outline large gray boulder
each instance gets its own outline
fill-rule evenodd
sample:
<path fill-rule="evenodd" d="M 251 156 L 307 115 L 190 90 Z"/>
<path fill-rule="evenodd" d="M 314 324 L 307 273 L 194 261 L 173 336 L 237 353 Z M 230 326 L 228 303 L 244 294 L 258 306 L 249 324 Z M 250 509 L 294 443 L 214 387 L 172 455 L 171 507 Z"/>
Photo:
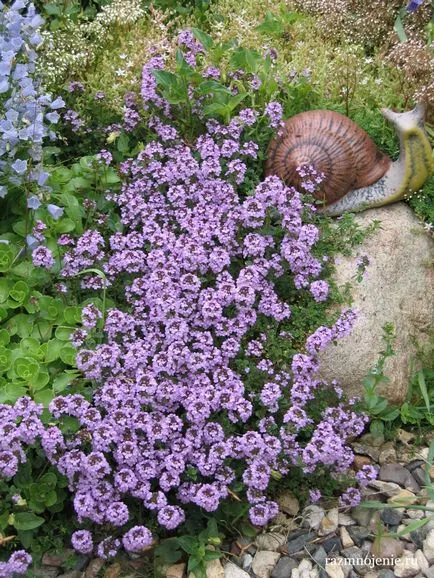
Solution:
<path fill-rule="evenodd" d="M 387 359 L 384 372 L 391 380 L 379 388 L 379 392 L 387 397 L 391 403 L 401 403 L 406 397 L 410 377 L 414 367 L 418 344 L 426 343 L 429 331 L 433 329 L 434 315 L 434 242 L 431 235 L 420 222 L 409 207 L 403 203 L 397 203 L 383 208 L 371 209 L 356 216 L 357 222 L 364 228 L 375 220 L 381 221 L 381 228 L 368 237 L 352 257 L 341 257 L 336 266 L 335 280 L 339 286 L 350 283 L 352 287 L 353 307 L 358 311 L 358 319 L 351 334 L 335 345 L 330 345 L 320 356 L 321 362 L 320 377 L 329 381 L 336 379 L 349 396 L 363 395 L 362 379 L 375 364 L 384 345 L 382 328 L 387 322 L 394 325 L 396 337 L 394 348 L 396 355 Z M 370 263 L 362 281 L 358 283 L 354 278 L 357 270 L 357 259 L 365 254 L 369 259 Z"/>

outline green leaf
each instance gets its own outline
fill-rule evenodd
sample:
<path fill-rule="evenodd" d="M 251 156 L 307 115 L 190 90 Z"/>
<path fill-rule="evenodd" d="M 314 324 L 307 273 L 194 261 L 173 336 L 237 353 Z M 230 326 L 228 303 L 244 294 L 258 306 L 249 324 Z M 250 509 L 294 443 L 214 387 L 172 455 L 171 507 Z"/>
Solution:
<path fill-rule="evenodd" d="M 196 39 L 201 43 L 204 48 L 208 51 L 214 46 L 214 42 L 212 37 L 203 31 L 197 28 L 193 27 L 191 30 Z"/>
<path fill-rule="evenodd" d="M 170 90 L 177 89 L 179 85 L 178 77 L 175 74 L 165 70 L 153 70 L 152 73 L 156 79 L 158 84 L 164 88 Z"/>
<path fill-rule="evenodd" d="M 14 515 L 14 527 L 18 530 L 32 530 L 37 528 L 41 526 L 45 521 L 45 519 L 30 512 L 20 512 L 15 514 Z"/>
<path fill-rule="evenodd" d="M 407 42 L 408 39 L 405 31 L 401 16 L 399 13 L 395 21 L 394 28 L 395 32 L 396 32 L 400 42 Z"/>
<path fill-rule="evenodd" d="M 430 404 L 429 395 L 428 393 L 423 370 L 419 370 L 417 375 L 419 387 L 426 406 L 427 410 L 429 414 L 431 413 L 430 408 Z"/>
<path fill-rule="evenodd" d="M 35 378 L 39 371 L 40 367 L 39 363 L 35 359 L 28 357 L 18 357 L 14 363 L 14 371 L 18 377 L 26 381 L 30 381 L 31 379 Z"/>
<path fill-rule="evenodd" d="M 67 387 L 78 375 L 77 373 L 62 373 L 55 378 L 53 382 L 53 389 L 56 394 L 60 393 L 66 389 Z"/>
<path fill-rule="evenodd" d="M 42 390 L 35 393 L 33 397 L 35 402 L 43 404 L 44 407 L 47 408 L 49 404 L 53 399 L 55 395 L 53 391 L 50 389 L 42 389 Z"/>
<path fill-rule="evenodd" d="M 48 384 L 50 380 L 50 376 L 46 370 L 40 370 L 34 379 L 30 379 L 29 382 L 31 388 L 34 392 L 37 391 L 41 390 Z"/>
<path fill-rule="evenodd" d="M 10 336 L 7 330 L 5 329 L 1 329 L 0 332 L 0 346 L 5 346 L 9 344 L 10 340 Z"/>
<path fill-rule="evenodd" d="M 67 324 L 73 326 L 79 323 L 81 323 L 81 307 L 75 306 L 69 306 L 71 307 L 66 307 L 63 314 L 64 315 L 64 319 Z"/>
<path fill-rule="evenodd" d="M 23 281 L 17 281 L 13 286 L 9 293 L 9 297 L 18 302 L 22 303 L 30 292 L 29 286 Z"/>
<path fill-rule="evenodd" d="M 282 35 L 284 32 L 284 26 L 281 20 L 275 17 L 271 12 L 267 11 L 264 21 L 259 25 L 255 27 L 255 30 L 265 34 L 276 35 Z"/>
<path fill-rule="evenodd" d="M 3 346 L 0 346 L 0 373 L 4 373 L 5 372 L 10 368 L 11 364 L 11 359 L 12 355 L 10 350 Z"/>
<path fill-rule="evenodd" d="M 9 526 L 8 521 L 10 513 L 7 511 L 6 511 L 1 514 L 0 515 L 0 532 L 2 532 L 7 528 L 8 524 Z"/>
<path fill-rule="evenodd" d="M 21 351 L 25 354 L 27 354 L 30 356 L 36 356 L 40 347 L 40 342 L 36 339 L 32 337 L 27 337 L 22 339 L 20 343 L 20 347 Z"/>
<path fill-rule="evenodd" d="M 77 356 L 77 351 L 72 344 L 67 344 L 62 347 L 60 351 L 60 358 L 66 365 L 75 366 L 76 354 Z"/>
<path fill-rule="evenodd" d="M 373 420 L 370 425 L 370 431 L 373 435 L 375 437 L 379 437 L 383 435 L 384 433 L 384 425 L 382 421 L 377 419 L 378 420 Z"/>
<path fill-rule="evenodd" d="M 402 530 L 396 533 L 396 537 L 400 537 L 416 530 L 417 530 L 425 525 L 432 520 L 429 516 L 423 519 L 415 520 L 410 523 Z"/>
<path fill-rule="evenodd" d="M 59 358 L 60 354 L 60 350 L 64 344 L 63 343 L 63 342 L 57 339 L 51 339 L 51 340 L 47 342 L 47 349 L 45 357 L 45 362 L 50 363 L 54 361 Z"/>
<path fill-rule="evenodd" d="M 12 249 L 8 245 L 4 243 L 0 243 L 0 272 L 4 272 L 8 271 L 11 266 L 13 262 L 14 257 L 14 253 Z"/>
<path fill-rule="evenodd" d="M 55 331 L 55 337 L 58 339 L 62 341 L 69 341 L 70 337 L 72 333 L 75 329 L 75 327 L 59 326 L 58 326 Z"/>
<path fill-rule="evenodd" d="M 9 291 L 11 284 L 8 279 L 4 278 L 0 278 L 0 303 L 4 303 L 7 299 L 9 295 Z"/>
<path fill-rule="evenodd" d="M 178 542 L 180 546 L 185 552 L 189 554 L 193 554 L 196 550 L 199 544 L 198 545 L 198 541 L 197 537 L 184 535 L 178 538 Z"/>
<path fill-rule="evenodd" d="M 122 153 L 126 153 L 129 149 L 129 138 L 127 134 L 122 132 L 116 142 L 117 150 Z"/>

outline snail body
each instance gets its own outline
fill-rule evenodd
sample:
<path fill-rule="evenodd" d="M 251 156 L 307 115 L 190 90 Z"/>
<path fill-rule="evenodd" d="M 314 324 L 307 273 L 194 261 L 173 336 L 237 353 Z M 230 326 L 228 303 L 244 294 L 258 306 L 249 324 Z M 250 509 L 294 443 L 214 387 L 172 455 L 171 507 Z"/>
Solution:
<path fill-rule="evenodd" d="M 408 191 L 419 189 L 432 173 L 433 164 L 431 148 L 424 129 L 424 105 L 418 105 L 414 110 L 404 113 L 396 113 L 388 109 L 382 110 L 383 114 L 395 127 L 400 139 L 400 154 L 398 160 L 394 162 L 377 148 L 366 132 L 345 116 L 332 111 L 314 110 L 299 114 L 286 121 L 282 131 L 270 142 L 265 170 L 266 175 L 277 175 L 289 186 L 297 187 L 301 179 L 296 169 L 309 164 L 324 174 L 324 179 L 315 195 L 324 205 L 322 211 L 330 215 L 339 215 L 345 212 L 353 212 L 384 205 L 402 199 Z"/>

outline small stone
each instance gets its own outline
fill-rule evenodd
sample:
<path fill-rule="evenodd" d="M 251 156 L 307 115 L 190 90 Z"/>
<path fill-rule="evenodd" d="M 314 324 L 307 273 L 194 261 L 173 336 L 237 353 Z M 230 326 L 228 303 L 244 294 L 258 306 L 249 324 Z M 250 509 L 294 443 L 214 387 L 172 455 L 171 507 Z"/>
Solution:
<path fill-rule="evenodd" d="M 320 574 L 319 570 L 317 568 L 313 568 L 309 573 L 309 578 L 319 578 Z"/>
<path fill-rule="evenodd" d="M 372 542 L 371 552 L 375 558 L 382 559 L 394 559 L 399 558 L 402 554 L 404 550 L 404 545 L 399 540 L 385 536 L 381 537 L 376 537 L 373 543 Z"/>
<path fill-rule="evenodd" d="M 386 496 L 386 497 L 390 497 L 397 494 L 402 488 L 397 484 L 392 482 L 385 482 L 381 480 L 373 480 L 369 482 L 369 486 L 377 490 Z"/>
<path fill-rule="evenodd" d="M 409 463 L 405 464 L 405 468 L 409 470 L 412 474 L 414 470 L 420 467 L 424 468 L 425 463 L 423 460 L 419 459 L 414 459 Z"/>
<path fill-rule="evenodd" d="M 404 508 L 384 508 L 380 513 L 380 517 L 383 522 L 390 526 L 395 526 L 399 525 L 404 515 Z"/>
<path fill-rule="evenodd" d="M 294 568 L 291 573 L 291 578 L 300 578 L 300 573 L 298 569 L 299 568 Z"/>
<path fill-rule="evenodd" d="M 121 573 L 121 565 L 118 563 L 114 563 L 108 567 L 104 574 L 104 578 L 119 578 L 119 577 Z"/>
<path fill-rule="evenodd" d="M 396 463 L 397 459 L 396 451 L 393 442 L 390 441 L 383 444 L 380 448 L 380 452 L 378 462 L 381 466 L 385 464 L 392 463 Z"/>
<path fill-rule="evenodd" d="M 419 485 L 419 486 L 423 486 L 426 485 L 425 476 L 425 472 L 423 468 L 419 467 L 417 468 L 411 472 L 413 477 Z"/>
<path fill-rule="evenodd" d="M 408 578 L 417 575 L 420 569 L 417 559 L 414 553 L 408 550 L 404 550 L 403 556 L 398 560 L 394 567 L 394 574 L 399 578 Z"/>
<path fill-rule="evenodd" d="M 315 551 L 312 557 L 313 561 L 321 568 L 325 567 L 327 557 L 327 553 L 323 546 L 319 546 Z"/>
<path fill-rule="evenodd" d="M 378 463 L 379 453 L 379 448 L 366 445 L 358 442 L 354 442 L 356 443 L 351 444 L 355 454 L 360 455 L 365 455 L 370 457 L 374 462 Z"/>
<path fill-rule="evenodd" d="M 434 501 L 430 500 L 429 499 L 426 503 L 426 508 L 428 508 L 424 511 L 425 517 L 429 517 L 429 518 L 433 517 L 434 513 Z"/>
<path fill-rule="evenodd" d="M 284 545 L 286 541 L 286 537 L 284 535 L 276 533 L 266 533 L 264 534 L 260 534 L 256 537 L 255 544 L 258 548 L 260 550 L 277 551 L 280 547 Z"/>
<path fill-rule="evenodd" d="M 416 493 L 420 491 L 420 487 L 415 480 L 412 475 L 405 467 L 398 463 L 390 464 L 388 463 L 381 466 L 379 474 L 379 479 L 383 481 L 393 482 L 398 484 L 404 488 L 416 492 Z"/>
<path fill-rule="evenodd" d="M 321 521 L 318 533 L 319 536 L 324 536 L 335 532 L 338 526 L 339 513 L 337 508 L 335 508 L 330 510 L 327 514 Z"/>
<path fill-rule="evenodd" d="M 249 571 L 252 565 L 253 560 L 253 556 L 251 554 L 247 553 L 243 555 L 242 562 L 242 566 L 243 570 L 248 571 Z"/>
<path fill-rule="evenodd" d="M 387 500 L 388 503 L 397 505 L 398 506 L 406 507 L 413 504 L 417 501 L 417 496 L 412 492 L 406 489 L 402 489 L 398 493 Z"/>
<path fill-rule="evenodd" d="M 343 513 L 339 513 L 339 526 L 351 526 L 356 524 L 355 520 L 351 519 L 353 518 L 347 514 Z"/>
<path fill-rule="evenodd" d="M 327 574 L 330 578 L 345 578 L 345 575 L 343 570 L 343 566 L 340 565 L 338 559 L 335 559 L 330 562 L 327 563 L 325 567 Z"/>
<path fill-rule="evenodd" d="M 281 511 L 292 516 L 296 516 L 298 513 L 300 508 L 298 499 L 289 491 L 279 495 L 276 499 L 276 501 Z"/>
<path fill-rule="evenodd" d="M 414 520 L 422 519 L 426 516 L 425 515 L 424 511 L 420 510 L 413 510 L 409 509 L 411 510 L 406 510 L 405 516 L 409 519 L 409 523 Z M 406 519 L 405 521 L 404 519 L 403 524 L 407 523 Z"/>
<path fill-rule="evenodd" d="M 318 530 L 320 526 L 321 522 L 325 516 L 324 509 L 316 505 L 311 505 L 304 508 L 302 513 L 303 519 L 308 527 L 314 530 Z"/>
<path fill-rule="evenodd" d="M 352 467 L 357 471 L 361 470 L 364 466 L 373 464 L 372 463 L 372 459 L 367 456 L 363 455 L 355 455 L 354 458 L 353 462 Z"/>
<path fill-rule="evenodd" d="M 380 570 L 379 573 L 379 578 L 394 578 L 394 574 L 392 570 L 386 569 L 384 570 Z"/>
<path fill-rule="evenodd" d="M 429 475 L 431 480 L 433 481 L 434 479 L 434 466 L 431 466 L 429 469 Z"/>
<path fill-rule="evenodd" d="M 104 560 L 100 558 L 96 558 L 91 560 L 86 570 L 85 574 L 85 578 L 95 578 L 103 567 L 104 565 Z"/>
<path fill-rule="evenodd" d="M 175 564 L 168 567 L 165 574 L 166 578 L 183 578 L 185 571 L 186 567 L 186 563 L 181 563 L 179 564 Z"/>
<path fill-rule="evenodd" d="M 277 564 L 272 571 L 271 578 L 287 578 L 290 576 L 293 569 L 297 568 L 297 562 L 293 559 L 289 557 L 285 556 L 279 559 Z M 237 576 L 233 576 L 233 578 L 238 578 Z"/>
<path fill-rule="evenodd" d="M 429 563 L 432 564 L 434 561 L 434 529 L 429 531 L 425 538 L 423 542 L 423 552 Z"/>
<path fill-rule="evenodd" d="M 429 564 L 422 550 L 418 549 L 415 553 L 416 558 L 418 562 L 419 568 L 425 575 L 429 567 Z"/>
<path fill-rule="evenodd" d="M 82 573 L 78 570 L 74 570 L 67 572 L 57 576 L 57 578 L 80 578 L 81 574 Z"/>
<path fill-rule="evenodd" d="M 354 546 L 354 542 L 351 537 L 348 531 L 345 527 L 341 527 L 340 530 L 340 536 L 342 544 L 344 548 L 348 548 Z"/>
<path fill-rule="evenodd" d="M 357 506 L 351 510 L 351 515 L 360 527 L 361 526 L 367 527 L 374 515 L 374 511 L 372 509 L 364 508 Z"/>
<path fill-rule="evenodd" d="M 224 577 L 227 578 L 250 578 L 249 574 L 243 570 L 238 566 L 232 562 L 228 562 L 225 566 L 224 569 Z M 281 576 L 277 578 L 283 578 L 285 577 Z"/>
<path fill-rule="evenodd" d="M 371 433 L 367 433 L 362 436 L 361 436 L 360 440 L 361 442 L 374 447 L 379 447 L 383 445 L 384 443 L 384 436 L 380 434 L 381 435 L 374 435 Z"/>
<path fill-rule="evenodd" d="M 289 539 L 286 546 L 286 554 L 293 554 L 303 549 L 309 541 L 315 538 L 315 534 L 311 532 L 301 534 L 293 539 Z"/>
<path fill-rule="evenodd" d="M 327 553 L 328 554 L 333 553 L 331 554 L 336 554 L 340 552 L 342 548 L 342 544 L 340 538 L 337 536 L 331 536 L 322 542 L 321 545 Z"/>
<path fill-rule="evenodd" d="M 298 569 L 300 572 L 309 571 L 311 570 L 313 566 L 311 561 L 307 559 L 303 559 L 300 563 L 298 567 Z"/>
<path fill-rule="evenodd" d="M 369 573 L 365 574 L 365 578 L 379 578 L 379 575 L 377 573 L 373 572 L 367 572 Z"/>
<path fill-rule="evenodd" d="M 258 578 L 270 578 L 272 572 L 280 557 L 279 553 L 271 551 L 258 551 L 255 555 L 252 565 L 252 569 Z"/>
<path fill-rule="evenodd" d="M 68 549 L 63 552 L 59 554 L 51 553 L 45 553 L 42 558 L 42 564 L 47 566 L 62 567 L 68 558 L 75 554 L 72 549 Z"/>
<path fill-rule="evenodd" d="M 222 565 L 219 559 L 209 560 L 206 564 L 206 578 L 225 578 L 224 570 Z M 268 576 L 264 576 L 263 578 L 268 578 Z M 262 578 L 262 577 L 257 576 L 258 578 Z"/>
<path fill-rule="evenodd" d="M 353 526 L 348 528 L 348 532 L 350 536 L 356 545 L 360 547 L 362 545 L 363 541 L 364 540 L 369 537 L 371 533 L 366 527 L 358 526 Z"/>

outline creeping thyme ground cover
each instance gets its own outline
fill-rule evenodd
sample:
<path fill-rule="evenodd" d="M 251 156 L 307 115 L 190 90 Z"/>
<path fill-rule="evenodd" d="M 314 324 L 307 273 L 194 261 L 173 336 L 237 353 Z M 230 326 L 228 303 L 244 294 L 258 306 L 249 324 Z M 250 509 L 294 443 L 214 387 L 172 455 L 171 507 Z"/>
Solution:
<path fill-rule="evenodd" d="M 219 42 L 193 25 L 147 51 L 130 89 L 122 93 L 122 107 L 112 106 L 100 86 L 89 87 L 72 75 L 65 84 L 41 77 L 38 55 L 43 35 L 42 55 L 58 26 L 65 33 L 60 20 L 41 36 L 43 21 L 29 0 L 17 0 L 10 5 L 0 4 L 1 51 L 0 74 L 1 190 L 0 317 L 0 578 L 27 574 L 45 551 L 71 545 L 79 553 L 109 559 L 122 550 L 135 554 L 165 542 L 174 562 L 180 546 L 190 557 L 190 569 L 202 575 L 205 561 L 222 554 L 208 548 L 239 523 L 262 528 L 279 513 L 274 496 L 283 487 L 298 488 L 306 500 L 317 501 L 322 493 L 334 496 L 343 508 L 360 502 L 360 489 L 376 472 L 367 466 L 353 480 L 347 475 L 354 456 L 348 442 L 364 430 L 368 420 L 355 400 L 347 400 L 339 386 L 318 380 L 318 352 L 350 332 L 357 313 L 346 307 L 331 314 L 330 304 L 344 302 L 331 281 L 333 256 L 364 237 L 347 216 L 333 224 L 319 213 L 311 195 L 323 178 L 310 166 L 299 167 L 304 182 L 299 192 L 274 177 L 262 177 L 267 144 L 286 116 L 307 107 L 316 97 L 307 73 L 288 82 L 277 66 L 275 50 L 245 49 L 233 42 Z M 83 28 L 121 27 L 115 2 Z M 192 534 L 207 543 L 199 558 L 193 557 Z M 138 2 L 131 26 L 144 14 Z"/>

